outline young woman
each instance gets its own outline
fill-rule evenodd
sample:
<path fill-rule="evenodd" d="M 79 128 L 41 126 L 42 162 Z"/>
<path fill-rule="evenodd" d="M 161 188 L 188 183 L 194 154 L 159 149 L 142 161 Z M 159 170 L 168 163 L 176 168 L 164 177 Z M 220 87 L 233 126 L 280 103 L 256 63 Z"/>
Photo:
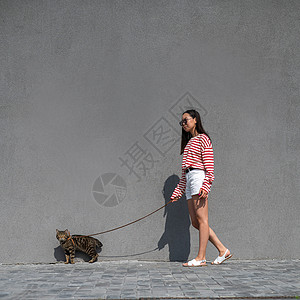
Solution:
<path fill-rule="evenodd" d="M 191 220 L 192 226 L 199 230 L 199 250 L 196 258 L 184 264 L 185 267 L 195 267 L 206 266 L 206 250 L 208 239 L 218 249 L 219 255 L 212 264 L 220 264 L 232 257 L 230 251 L 223 245 L 214 232 L 209 226 L 208 221 L 208 195 L 210 191 L 211 185 L 214 179 L 214 160 L 212 144 L 210 138 L 203 128 L 199 113 L 194 110 L 188 110 L 182 114 L 182 120 L 180 124 L 182 127 L 181 154 L 183 154 L 182 167 L 182 176 L 171 197 L 173 202 L 179 200 L 185 192 L 188 203 L 188 208 Z"/>

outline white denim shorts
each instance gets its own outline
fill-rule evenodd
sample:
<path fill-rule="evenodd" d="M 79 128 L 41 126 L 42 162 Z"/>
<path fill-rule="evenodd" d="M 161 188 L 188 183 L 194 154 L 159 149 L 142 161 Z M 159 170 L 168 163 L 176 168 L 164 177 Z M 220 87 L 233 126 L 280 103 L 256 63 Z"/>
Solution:
<path fill-rule="evenodd" d="M 185 192 L 187 201 L 188 200 L 191 199 L 193 195 L 195 195 L 199 194 L 200 188 L 202 187 L 203 183 L 206 173 L 204 170 L 196 169 L 194 169 L 186 173 L 186 192 Z"/>

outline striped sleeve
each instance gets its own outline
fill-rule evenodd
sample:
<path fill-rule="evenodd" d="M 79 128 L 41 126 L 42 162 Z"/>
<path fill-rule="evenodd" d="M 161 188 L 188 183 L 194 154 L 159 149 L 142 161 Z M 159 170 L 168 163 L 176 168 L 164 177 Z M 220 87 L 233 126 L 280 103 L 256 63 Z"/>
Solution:
<path fill-rule="evenodd" d="M 171 197 L 172 201 L 175 198 L 181 198 L 185 192 L 186 186 L 186 174 L 184 169 L 182 169 L 182 176 L 180 180 Z"/>
<path fill-rule="evenodd" d="M 203 164 L 205 168 L 206 172 L 206 174 L 202 187 L 207 193 L 209 193 L 211 188 L 212 183 L 214 180 L 214 159 L 213 148 L 210 140 L 205 134 L 205 138 L 202 139 L 201 144 L 201 152 Z"/>

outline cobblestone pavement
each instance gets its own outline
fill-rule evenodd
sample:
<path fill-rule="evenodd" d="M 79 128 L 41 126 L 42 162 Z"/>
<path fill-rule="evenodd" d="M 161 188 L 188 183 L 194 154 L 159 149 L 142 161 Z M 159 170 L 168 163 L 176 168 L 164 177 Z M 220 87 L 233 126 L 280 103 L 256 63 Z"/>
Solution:
<path fill-rule="evenodd" d="M 85 263 L 77 263 L 73 265 L 66 265 L 62 263 L 54 264 L 8 265 L 0 265 L 0 298 L 5 299 L 97 299 L 174 298 L 180 299 L 211 298 L 232 298 L 239 299 L 247 297 L 254 298 L 289 298 L 297 299 L 300 294 L 300 260 L 254 260 L 232 260 L 218 266 L 208 265 L 207 267 L 193 268 L 185 268 L 178 262 L 115 261 L 97 262 L 93 264 Z"/>

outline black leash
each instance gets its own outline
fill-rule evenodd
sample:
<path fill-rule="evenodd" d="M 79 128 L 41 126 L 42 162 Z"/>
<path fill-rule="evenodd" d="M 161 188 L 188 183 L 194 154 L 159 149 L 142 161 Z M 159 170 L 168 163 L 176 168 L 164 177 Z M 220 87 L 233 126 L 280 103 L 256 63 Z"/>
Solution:
<path fill-rule="evenodd" d="M 133 224 L 142 220 L 146 218 L 160 210 L 170 204 L 173 200 L 170 200 L 170 201 L 161 207 L 150 213 L 136 220 L 121 226 L 108 230 L 92 234 L 88 235 L 85 236 L 88 237 L 89 237 L 97 235 L 103 234 L 117 230 Z"/>

